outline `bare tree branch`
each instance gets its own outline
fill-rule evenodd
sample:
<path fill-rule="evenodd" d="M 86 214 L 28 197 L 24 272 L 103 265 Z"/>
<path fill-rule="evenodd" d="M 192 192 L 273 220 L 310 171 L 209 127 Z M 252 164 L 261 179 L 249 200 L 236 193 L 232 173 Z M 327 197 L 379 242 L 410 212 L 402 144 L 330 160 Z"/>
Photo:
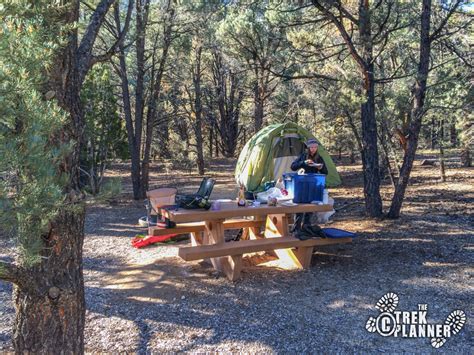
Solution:
<path fill-rule="evenodd" d="M 444 41 L 443 44 L 448 50 L 458 58 L 468 67 L 472 69 L 474 67 L 473 64 L 465 57 L 469 57 L 469 54 L 464 55 L 464 54 L 460 52 L 456 45 L 451 43 L 447 41 Z"/>
<path fill-rule="evenodd" d="M 267 70 L 272 74 L 276 76 L 287 80 L 306 79 L 322 79 L 334 81 L 340 81 L 339 79 L 325 75 L 321 74 L 314 73 L 305 75 L 290 75 L 276 72 L 270 69 Z"/>
<path fill-rule="evenodd" d="M 87 73 L 90 68 L 90 63 L 92 56 L 91 54 L 96 38 L 103 23 L 106 15 L 110 7 L 116 0 L 101 0 L 101 1 L 91 16 L 90 22 L 76 51 L 76 55 L 78 66 L 78 74 L 79 82 L 83 82 Z"/>
<path fill-rule="evenodd" d="M 464 0 L 456 0 L 456 2 L 453 6 L 448 12 L 448 13 L 444 19 L 443 19 L 439 25 L 433 32 L 429 37 L 430 42 L 436 40 L 445 26 L 450 18 L 454 13 L 459 6 L 463 1 Z"/>
<path fill-rule="evenodd" d="M 284 24 L 280 24 L 279 27 L 279 28 L 284 29 L 298 26 L 302 26 L 311 24 L 315 24 L 326 21 L 326 19 L 325 17 L 321 17 L 323 18 L 319 18 L 310 20 L 300 20 Z"/>
<path fill-rule="evenodd" d="M 24 269 L 11 263 L 0 261 L 0 280 L 12 283 L 24 290 L 30 290 L 35 287 L 35 283 L 30 276 L 30 274 Z"/>
<path fill-rule="evenodd" d="M 349 19 L 352 23 L 356 24 L 358 23 L 358 19 L 353 16 L 347 9 L 343 7 L 340 0 L 339 0 L 336 6 L 338 9 L 343 15 L 343 17 Z"/>
<path fill-rule="evenodd" d="M 356 61 L 363 70 L 366 70 L 367 64 L 359 54 L 352 40 L 342 22 L 338 19 L 336 17 L 331 11 L 322 5 L 320 1 L 316 0 L 312 0 L 312 2 L 317 9 L 319 10 L 336 26 L 348 47 L 351 54 Z"/>
<path fill-rule="evenodd" d="M 387 23 L 390 17 L 392 9 L 393 3 L 394 2 L 389 2 L 388 5 L 387 13 L 382 22 L 378 28 L 378 30 L 373 37 L 373 41 L 375 42 L 377 37 L 382 34 Z M 397 21 L 395 22 L 398 22 L 398 19 L 399 17 L 397 13 Z"/>
<path fill-rule="evenodd" d="M 115 54 L 116 54 L 119 48 L 123 43 L 126 35 L 128 31 L 130 21 L 133 8 L 133 0 L 129 0 L 128 6 L 127 13 L 123 29 L 121 31 L 117 28 L 119 32 L 118 36 L 114 44 L 103 54 L 96 56 L 92 56 L 89 64 L 91 68 L 95 64 L 99 62 L 103 62 L 108 60 Z M 114 8 L 115 13 L 119 11 L 119 4 L 115 2 Z"/>

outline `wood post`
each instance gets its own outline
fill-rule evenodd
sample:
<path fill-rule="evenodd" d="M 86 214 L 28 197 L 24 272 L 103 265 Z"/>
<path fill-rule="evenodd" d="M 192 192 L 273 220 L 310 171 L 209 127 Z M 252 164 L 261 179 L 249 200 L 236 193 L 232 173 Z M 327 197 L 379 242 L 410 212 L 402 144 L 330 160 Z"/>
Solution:
<path fill-rule="evenodd" d="M 234 256 L 228 256 L 215 258 L 211 258 L 211 261 L 215 269 L 225 274 L 229 280 L 233 281 L 237 280 L 240 276 L 241 271 L 242 267 L 242 255 L 238 255 Z M 223 224 L 224 220 L 205 221 L 206 234 L 209 238 L 209 244 L 225 244 L 224 233 L 224 229 Z"/>
<path fill-rule="evenodd" d="M 306 269 L 310 267 L 314 248 L 312 247 L 300 247 L 293 250 L 293 254 L 295 257 L 294 261 L 298 268 Z"/>
<path fill-rule="evenodd" d="M 290 249 L 292 248 L 275 250 L 275 252 L 279 259 L 282 260 L 285 265 L 290 268 L 297 268 L 301 269 L 310 267 L 313 250 L 313 247 L 302 247 L 295 249 Z M 285 215 L 268 215 L 266 223 L 265 234 L 265 238 L 277 238 L 288 235 L 288 217 Z"/>
<path fill-rule="evenodd" d="M 203 239 L 204 233 L 202 232 L 192 232 L 190 233 L 191 239 L 191 244 L 192 246 L 196 246 L 203 245 Z"/>
<path fill-rule="evenodd" d="M 251 227 L 249 228 L 248 229 L 248 238 L 251 239 L 257 239 L 261 238 L 260 227 Z M 262 220 L 261 221 L 265 220 L 263 216 L 256 216 L 255 215 L 254 220 L 258 221 Z"/>

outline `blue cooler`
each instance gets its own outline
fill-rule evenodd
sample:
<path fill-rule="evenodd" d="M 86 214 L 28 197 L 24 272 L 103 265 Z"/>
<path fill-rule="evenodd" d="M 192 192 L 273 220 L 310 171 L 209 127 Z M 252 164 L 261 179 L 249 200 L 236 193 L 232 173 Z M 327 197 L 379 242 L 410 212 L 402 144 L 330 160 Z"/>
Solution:
<path fill-rule="evenodd" d="M 322 174 L 307 174 L 299 175 L 296 173 L 287 173 L 283 175 L 285 187 L 290 197 L 293 196 L 293 202 L 298 203 L 309 203 L 313 201 L 323 201 L 323 196 L 325 185 L 325 181 L 326 175 Z"/>

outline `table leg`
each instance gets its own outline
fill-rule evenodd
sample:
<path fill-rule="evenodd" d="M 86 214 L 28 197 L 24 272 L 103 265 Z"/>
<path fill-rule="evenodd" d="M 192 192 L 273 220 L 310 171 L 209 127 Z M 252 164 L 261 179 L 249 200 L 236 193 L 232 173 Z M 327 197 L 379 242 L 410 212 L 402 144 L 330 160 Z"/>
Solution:
<path fill-rule="evenodd" d="M 203 232 L 192 232 L 190 233 L 191 239 L 191 245 L 194 246 L 198 246 L 203 244 Z"/>
<path fill-rule="evenodd" d="M 266 238 L 282 237 L 288 235 L 289 230 L 288 227 L 288 220 L 286 215 L 282 214 L 276 214 L 274 215 L 268 215 L 266 220 L 265 231 L 264 233 Z"/>
<path fill-rule="evenodd" d="M 191 239 L 191 245 L 194 246 L 206 245 L 209 244 L 209 239 L 206 232 L 192 232 L 190 233 Z M 211 264 L 211 260 L 207 258 L 202 261 L 206 264 Z"/>
<path fill-rule="evenodd" d="M 311 259 L 313 251 L 313 247 L 302 247 L 295 249 L 290 248 L 286 249 L 274 250 L 279 259 L 283 261 L 288 267 L 299 268 L 306 268 L 310 267 Z M 289 234 L 288 223 L 288 216 L 279 214 L 277 215 L 268 215 L 266 220 L 265 233 L 265 238 L 276 238 L 285 236 Z"/>
<path fill-rule="evenodd" d="M 240 240 L 248 240 L 250 239 L 250 235 L 249 228 L 245 227 L 247 228 L 243 228 L 242 235 L 240 236 Z"/>
<path fill-rule="evenodd" d="M 249 227 L 248 229 L 249 235 L 249 239 L 253 240 L 256 239 L 260 239 L 262 238 L 261 234 L 260 227 Z M 255 220 L 257 221 L 264 220 L 264 216 L 255 216 L 254 219 Z"/>
<path fill-rule="evenodd" d="M 242 255 L 238 255 L 236 256 L 228 256 L 215 258 L 211 258 L 211 261 L 215 269 L 223 273 L 227 276 L 229 280 L 233 281 L 237 280 L 240 276 L 241 271 L 242 267 Z M 208 244 L 220 244 L 225 243 L 224 234 L 223 220 L 217 220 L 213 221 L 206 221 L 205 224 L 206 231 L 209 238 Z"/>

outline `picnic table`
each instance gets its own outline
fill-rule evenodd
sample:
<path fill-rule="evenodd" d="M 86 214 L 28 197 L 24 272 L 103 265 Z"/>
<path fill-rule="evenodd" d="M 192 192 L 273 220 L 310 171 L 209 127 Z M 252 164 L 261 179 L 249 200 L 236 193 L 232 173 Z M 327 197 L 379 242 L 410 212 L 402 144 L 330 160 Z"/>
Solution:
<path fill-rule="evenodd" d="M 262 251 L 273 251 L 278 257 L 298 268 L 306 268 L 310 266 L 313 249 L 317 246 L 351 242 L 353 238 L 340 238 L 336 239 L 324 238 L 313 238 L 306 240 L 299 240 L 289 234 L 288 220 L 294 213 L 309 212 L 326 212 L 332 210 L 332 205 L 299 204 L 291 206 L 279 204 L 272 206 L 265 205 L 240 207 L 235 202 L 231 203 L 223 203 L 219 210 L 196 210 L 171 208 L 161 208 L 159 213 L 170 220 L 176 223 L 176 228 L 167 229 L 167 233 L 191 233 L 191 246 L 186 246 L 179 249 L 178 255 L 186 261 L 205 259 L 209 259 L 216 270 L 225 274 L 232 281 L 239 279 L 242 268 L 242 255 Z M 236 241 L 225 242 L 224 229 L 240 229 L 244 229 L 243 237 Z M 153 234 L 161 233 L 156 229 L 149 231 Z M 263 233 L 259 233 L 260 227 L 264 227 Z"/>

